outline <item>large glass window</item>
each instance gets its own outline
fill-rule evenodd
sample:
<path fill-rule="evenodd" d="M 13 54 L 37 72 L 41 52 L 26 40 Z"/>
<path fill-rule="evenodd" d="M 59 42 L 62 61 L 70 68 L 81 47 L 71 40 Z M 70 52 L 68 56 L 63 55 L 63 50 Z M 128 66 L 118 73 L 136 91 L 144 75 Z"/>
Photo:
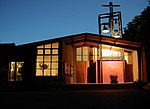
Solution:
<path fill-rule="evenodd" d="M 100 59 L 100 49 L 96 47 L 78 47 L 80 48 L 76 48 L 76 61 L 87 61 L 91 60 L 95 61 Z"/>
<path fill-rule="evenodd" d="M 102 58 L 107 60 L 112 59 L 110 60 L 114 59 L 117 60 L 121 60 L 123 57 L 123 49 L 118 47 L 111 46 L 107 45 L 102 45 Z"/>
<path fill-rule="evenodd" d="M 58 51 L 59 45 L 57 41 L 56 43 L 52 43 L 40 46 L 37 47 L 37 52 L 36 67 L 36 76 L 58 76 Z"/>

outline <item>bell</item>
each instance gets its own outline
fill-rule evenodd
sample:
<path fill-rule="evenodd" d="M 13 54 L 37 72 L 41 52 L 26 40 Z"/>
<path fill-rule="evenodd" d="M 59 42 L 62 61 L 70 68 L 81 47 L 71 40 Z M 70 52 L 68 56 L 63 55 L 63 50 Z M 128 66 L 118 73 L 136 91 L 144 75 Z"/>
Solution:
<path fill-rule="evenodd" d="M 104 27 L 102 31 L 102 33 L 104 33 L 105 34 L 109 32 L 108 28 L 104 25 Z"/>
<path fill-rule="evenodd" d="M 119 30 L 114 30 L 115 34 L 114 35 L 115 38 L 120 38 L 121 37 L 119 33 Z"/>

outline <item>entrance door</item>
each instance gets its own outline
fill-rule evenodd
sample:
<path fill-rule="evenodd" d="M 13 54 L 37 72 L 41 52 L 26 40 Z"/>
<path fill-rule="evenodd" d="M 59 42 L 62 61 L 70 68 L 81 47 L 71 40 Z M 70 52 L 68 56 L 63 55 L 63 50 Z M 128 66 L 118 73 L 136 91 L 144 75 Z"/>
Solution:
<path fill-rule="evenodd" d="M 104 60 L 106 61 L 102 61 L 102 78 L 103 76 L 102 80 L 103 78 L 103 83 L 110 83 L 111 82 L 110 77 L 110 75 L 115 74 L 119 75 L 118 76 L 118 83 L 121 82 L 119 83 L 124 82 L 124 78 L 123 67 L 123 61 L 117 60 L 109 60 L 111 61 Z"/>

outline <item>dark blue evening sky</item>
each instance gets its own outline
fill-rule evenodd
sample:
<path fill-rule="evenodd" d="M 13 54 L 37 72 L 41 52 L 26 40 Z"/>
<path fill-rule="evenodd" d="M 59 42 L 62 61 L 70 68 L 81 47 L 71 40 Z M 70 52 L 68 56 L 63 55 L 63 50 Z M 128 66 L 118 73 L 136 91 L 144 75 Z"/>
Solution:
<path fill-rule="evenodd" d="M 83 33 L 85 32 L 98 34 L 98 22 L 97 24 L 98 15 L 100 14 L 109 12 L 109 9 L 107 8 L 102 7 L 101 5 L 108 4 L 109 2 L 113 2 L 113 4 L 120 5 L 120 7 L 119 8 L 115 8 L 114 11 L 121 11 L 122 13 L 122 19 L 123 27 L 126 27 L 127 23 L 131 21 L 135 17 L 133 16 L 140 15 L 144 8 L 145 8 L 149 5 L 147 0 L 0 0 L 0 43 L 14 43 L 17 45 L 33 42 L 50 39 L 76 34 Z"/>

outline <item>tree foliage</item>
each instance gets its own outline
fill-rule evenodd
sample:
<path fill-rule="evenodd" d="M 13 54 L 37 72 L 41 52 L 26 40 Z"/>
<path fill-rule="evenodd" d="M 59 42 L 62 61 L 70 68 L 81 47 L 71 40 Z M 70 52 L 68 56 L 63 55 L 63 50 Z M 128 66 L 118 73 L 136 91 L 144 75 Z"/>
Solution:
<path fill-rule="evenodd" d="M 149 78 L 150 80 L 150 68 L 148 68 L 148 67 L 150 64 L 150 39 L 149 41 L 150 37 L 150 6 L 147 6 L 141 13 L 141 15 L 135 16 L 132 20 L 132 22 L 129 22 L 127 25 L 127 26 L 124 31 L 123 38 L 124 39 L 130 40 L 132 41 L 136 41 L 142 43 L 143 47 L 144 45 L 146 56 L 147 64 Z"/>
<path fill-rule="evenodd" d="M 143 43 L 144 46 L 147 46 L 150 34 L 150 8 L 148 5 L 148 7 L 144 9 L 141 13 L 141 15 L 135 16 L 134 19 L 131 20 L 133 21 L 128 23 L 126 29 L 125 27 L 123 38 L 126 39 L 133 41 L 137 41 Z"/>

